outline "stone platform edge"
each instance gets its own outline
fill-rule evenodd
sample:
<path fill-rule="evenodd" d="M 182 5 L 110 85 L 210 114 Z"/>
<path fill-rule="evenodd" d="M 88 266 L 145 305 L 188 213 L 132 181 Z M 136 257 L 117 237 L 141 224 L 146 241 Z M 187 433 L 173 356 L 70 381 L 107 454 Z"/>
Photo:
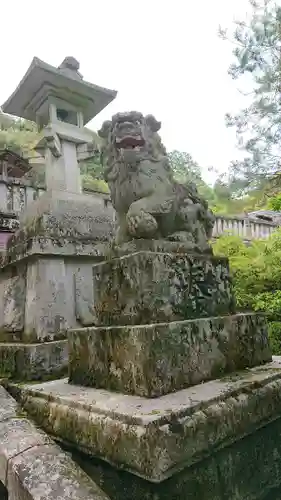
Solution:
<path fill-rule="evenodd" d="M 23 407 L 39 426 L 64 442 L 89 455 L 105 460 L 118 468 L 126 470 L 151 482 L 159 483 L 178 472 L 198 462 L 204 458 L 254 432 L 259 428 L 280 417 L 281 407 L 281 358 L 275 358 L 273 362 L 261 367 L 249 369 L 214 381 L 208 382 L 161 397 L 151 399 L 126 395 L 68 384 L 67 379 L 28 386 L 17 386 L 17 393 Z"/>
<path fill-rule="evenodd" d="M 0 377 L 6 377 L 18 380 L 43 380 L 49 378 L 58 378 L 67 374 L 68 366 L 68 340 L 56 340 L 56 341 L 37 343 L 16 343 L 0 342 Z"/>
<path fill-rule="evenodd" d="M 40 497 L 49 500 L 63 499 L 68 500 L 109 500 L 107 495 L 73 462 L 69 455 L 62 451 L 44 432 L 37 429 L 29 420 L 21 417 L 17 403 L 1 385 L 0 387 L 0 485 L 5 487 L 10 498 L 24 499 L 28 498 L 36 500 Z"/>

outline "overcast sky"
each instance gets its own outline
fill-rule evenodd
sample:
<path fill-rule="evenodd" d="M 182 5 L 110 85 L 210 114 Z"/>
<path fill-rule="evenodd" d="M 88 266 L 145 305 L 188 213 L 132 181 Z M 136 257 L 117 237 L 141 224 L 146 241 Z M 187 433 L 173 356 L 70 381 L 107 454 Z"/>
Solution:
<path fill-rule="evenodd" d="M 222 171 L 226 171 L 231 160 L 237 157 L 234 132 L 225 128 L 224 115 L 227 111 L 238 111 L 243 105 L 244 99 L 226 72 L 232 59 L 231 46 L 217 37 L 218 25 L 231 26 L 233 18 L 242 17 L 248 6 L 248 0 L 143 0 L 139 1 L 119 0 L 83 0 L 72 2 L 64 0 L 51 0 L 39 2 L 34 0 L 2 0 L 1 5 L 1 53 L 0 104 L 6 100 L 18 84 L 35 55 L 56 67 L 66 55 L 72 55 L 80 61 L 80 70 L 87 81 L 119 91 L 116 100 L 91 122 L 90 126 L 95 129 L 106 119 L 119 111 L 134 110 L 154 114 L 162 123 L 161 135 L 168 150 L 177 149 L 189 152 L 206 170 L 211 165 Z"/>

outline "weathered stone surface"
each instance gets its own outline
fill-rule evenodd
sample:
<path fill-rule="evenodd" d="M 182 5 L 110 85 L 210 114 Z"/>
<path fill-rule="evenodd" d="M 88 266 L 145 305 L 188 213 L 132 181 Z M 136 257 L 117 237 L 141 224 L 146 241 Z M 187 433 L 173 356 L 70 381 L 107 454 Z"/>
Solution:
<path fill-rule="evenodd" d="M 99 460 L 90 458 L 76 450 L 72 449 L 72 454 L 74 459 L 96 483 L 102 487 L 112 500 L 156 500 L 208 500 L 280 500 L 281 494 L 281 442 L 280 438 L 281 422 L 280 418 L 230 446 L 227 445 L 220 450 L 212 450 L 212 456 L 197 463 L 191 467 L 187 467 L 181 472 L 158 484 L 154 484 L 125 471 L 119 470 Z"/>
<path fill-rule="evenodd" d="M 83 261 L 83 257 L 94 259 L 88 265 L 90 277 L 91 265 L 102 258 L 103 248 L 94 248 L 103 242 L 107 241 L 113 227 L 113 210 L 110 204 L 106 207 L 103 201 L 87 195 L 73 195 L 68 193 L 51 191 L 44 194 L 33 204 L 28 207 L 22 217 L 20 229 L 12 237 L 2 261 L 2 282 L 0 286 L 0 304 L 0 341 L 32 343 L 66 339 L 66 330 L 83 324 L 76 320 L 74 275 L 79 266 L 79 257 Z M 16 277 L 11 277 L 12 272 Z"/>
<path fill-rule="evenodd" d="M 79 449 L 155 482 L 159 482 L 211 454 L 217 449 L 239 440 L 274 419 L 279 417 L 281 409 L 281 364 L 280 358 L 262 367 L 255 368 L 158 398 L 150 399 L 133 396 L 128 396 L 103 390 L 73 386 L 63 380 L 28 386 L 20 386 L 23 406 L 36 421 L 41 426 L 50 433 L 74 445 Z"/>
<path fill-rule="evenodd" d="M 109 186 L 113 205 L 117 212 L 118 228 L 115 241 L 119 243 L 135 238 L 156 238 L 177 241 L 185 241 L 189 246 L 189 250 L 201 253 L 212 252 L 207 241 L 211 236 L 214 219 L 206 201 L 202 199 L 193 183 L 184 186 L 175 182 L 166 151 L 158 134 L 161 124 L 151 115 L 144 117 L 140 112 L 134 112 L 120 113 L 113 116 L 112 121 L 106 120 L 98 134 L 104 139 L 104 155 L 107 161 L 105 176 Z"/>
<path fill-rule="evenodd" d="M 52 240 L 55 247 L 61 247 L 67 244 L 73 249 L 78 246 L 90 244 L 92 246 L 102 241 L 107 241 L 111 238 L 114 226 L 113 215 L 113 210 L 110 205 L 106 206 L 93 197 L 86 195 L 53 190 L 45 193 L 27 208 L 22 215 L 20 228 L 12 237 L 8 242 L 7 249 L 2 265 L 6 265 L 19 260 L 31 253 L 30 247 L 32 246 L 34 237 L 37 241 L 37 250 L 40 249 L 40 239 L 42 239 L 42 245 L 47 240 Z M 35 254 L 35 248 L 32 253 Z"/>
<path fill-rule="evenodd" d="M 253 434 L 242 440 L 234 446 L 223 448 L 219 453 L 214 456 L 221 479 L 221 486 L 226 499 L 262 499 L 273 500 L 281 497 L 279 489 L 279 495 L 276 497 L 270 494 L 271 490 L 281 484 L 281 452 L 280 433 L 281 423 L 280 418 L 275 422 L 271 423 Z"/>
<path fill-rule="evenodd" d="M 10 332 L 21 332 L 24 327 L 25 301 L 26 291 L 26 282 L 24 272 L 19 274 L 6 280 L 4 284 L 3 303 L 3 330 Z"/>
<path fill-rule="evenodd" d="M 7 475 L 8 463 L 10 459 L 35 446 L 43 445 L 47 443 L 50 445 L 51 441 L 46 434 L 38 430 L 26 419 L 12 418 L 4 422 L 0 423 L 0 479 L 5 485 Z"/>
<path fill-rule="evenodd" d="M 154 397 L 187 387 L 232 371 L 262 364 L 271 360 L 271 353 L 268 342 L 265 317 L 252 314 L 241 314 L 239 315 L 139 326 L 76 329 L 68 332 L 69 346 L 69 372 L 70 382 L 83 385 L 113 390 L 150 397 Z"/>
<path fill-rule="evenodd" d="M 0 299 L 5 295 L 7 300 L 0 301 L 0 342 L 14 342 L 33 343 L 64 339 L 68 328 L 72 328 L 82 325 L 93 324 L 93 320 L 89 320 L 85 306 L 93 306 L 93 290 L 92 269 L 93 265 L 103 259 L 106 251 L 106 245 L 91 245 L 91 252 L 83 247 L 79 253 L 78 247 L 72 248 L 53 246 L 46 241 L 46 247 L 40 249 L 35 242 L 30 251 L 36 253 L 27 255 L 24 261 L 25 265 L 20 261 L 13 266 L 11 265 L 5 267 L 1 274 L 0 289 Z M 21 281 L 24 285 L 24 296 L 18 293 L 18 277 L 11 278 L 12 272 L 21 278 Z M 75 276 L 80 276 L 80 282 L 76 281 Z M 9 288 L 9 295 L 7 295 L 7 284 Z M 19 301 L 15 304 L 14 296 Z M 18 328 L 15 323 L 19 318 Z M 87 323 L 82 319 L 86 317 Z"/>
<path fill-rule="evenodd" d="M 8 494 L 9 500 L 61 500 L 62 498 L 88 500 L 108 500 L 108 498 L 84 472 L 57 446 L 53 442 L 44 432 L 39 430 L 29 421 L 20 417 L 17 411 L 17 403 L 0 385 L 0 494 Z"/>
<path fill-rule="evenodd" d="M 111 326 L 132 324 L 136 325 L 174 321 L 206 316 L 215 316 L 234 312 L 234 302 L 229 271 L 228 260 L 224 258 L 193 256 L 186 254 L 145 252 L 141 251 L 130 255 L 97 264 L 93 268 L 94 310 L 97 325 Z"/>
<path fill-rule="evenodd" d="M 159 483 L 154 483 L 139 477 L 134 474 L 116 468 L 100 460 L 90 458 L 86 455 L 72 448 L 71 453 L 73 458 L 79 465 L 96 483 L 102 487 L 105 492 L 113 500 L 177 500 L 220 500 L 224 499 L 223 494 L 222 479 L 215 459 L 210 458 L 201 462 L 193 467 L 188 467 L 183 471 Z M 69 446 L 61 445 L 68 450 Z M 237 500 L 237 496 L 231 500 Z M 228 496 L 226 500 L 230 500 Z"/>
<path fill-rule="evenodd" d="M 0 387 L 0 423 L 10 418 L 12 418 L 16 416 L 17 408 L 18 406 L 16 402 L 7 392 L 1 385 Z"/>
<path fill-rule="evenodd" d="M 107 495 L 101 491 L 99 487 L 63 452 L 55 445 L 46 445 L 32 448 L 11 459 L 8 466 L 8 491 L 11 492 L 8 499 L 15 500 L 19 499 L 46 500 L 59 500 L 63 499 L 76 500 L 108 500 Z"/>
<path fill-rule="evenodd" d="M 106 260 L 132 254 L 139 252 L 171 253 L 195 255 L 200 256 L 197 254 L 191 254 L 189 246 L 187 242 L 181 241 L 172 241 L 155 239 L 151 240 L 147 239 L 134 239 L 127 242 L 117 245 L 114 241 L 108 244 L 104 244 L 104 256 Z M 206 255 L 205 258 L 211 257 Z"/>
<path fill-rule="evenodd" d="M 67 372 L 68 362 L 68 346 L 66 340 L 36 344 L 0 343 L 0 376 L 14 378 L 20 380 L 39 380 L 50 377 L 61 376 Z"/>
<path fill-rule="evenodd" d="M 87 240 L 69 240 L 66 238 L 57 239 L 46 236 L 39 235 L 31 238 L 20 243 L 19 248 L 15 248 L 15 253 L 11 256 L 2 253 L 0 263 L 2 269 L 9 269 L 10 266 L 21 262 L 23 258 L 31 258 L 50 255 L 64 257 L 79 257 L 93 258 L 94 263 L 103 260 L 104 260 L 104 252 L 107 247 L 107 243 L 98 243 Z"/>
<path fill-rule="evenodd" d="M 75 305 L 76 319 L 84 326 L 92 325 L 95 321 L 94 305 L 94 301 L 95 291 L 93 286 L 92 269 L 88 264 L 81 264 L 79 268 L 75 274 Z"/>
<path fill-rule="evenodd" d="M 73 308 L 74 301 L 73 276 L 67 272 L 67 265 L 64 259 L 57 258 L 53 259 L 40 257 L 40 258 L 28 263 L 27 270 L 27 286 L 25 310 L 25 327 L 23 341 L 27 342 L 46 341 L 54 340 L 66 337 L 66 331 L 71 325 L 75 324 L 75 316 Z"/>
<path fill-rule="evenodd" d="M 0 342 L 12 342 L 35 343 L 62 339 L 66 338 L 66 329 L 94 323 L 87 318 L 86 324 L 82 320 L 87 312 L 83 304 L 93 304 L 93 300 L 89 300 L 89 294 L 93 295 L 92 266 L 104 258 L 106 246 L 102 244 L 98 245 L 91 245 L 91 252 L 84 247 L 79 251 L 78 247 L 73 248 L 53 246 L 46 241 L 46 247 L 40 249 L 34 244 L 31 249 L 31 253 L 24 259 L 25 265 L 20 261 L 13 266 L 9 264 L 1 274 L 0 289 L 0 327 Z M 12 273 L 20 276 L 24 284 L 25 296 L 18 295 L 17 278 L 11 278 Z M 3 298 L 7 283 L 11 285 L 9 299 L 4 303 Z M 19 331 L 17 331 L 14 319 L 20 318 Z M 76 286 L 75 275 L 80 275 L 80 285 Z M 14 296 L 21 300 L 15 305 Z M 7 313 L 12 320 L 7 321 Z"/>

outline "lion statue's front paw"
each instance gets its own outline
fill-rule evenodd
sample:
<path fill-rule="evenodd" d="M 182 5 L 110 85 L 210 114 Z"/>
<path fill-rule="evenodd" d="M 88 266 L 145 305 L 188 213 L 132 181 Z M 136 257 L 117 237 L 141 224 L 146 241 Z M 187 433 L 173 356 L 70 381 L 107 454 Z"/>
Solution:
<path fill-rule="evenodd" d="M 132 216 L 127 216 L 127 220 L 128 232 L 135 238 L 152 238 L 158 230 L 158 226 L 157 222 L 153 216 L 145 211 L 141 211 L 139 214 Z"/>

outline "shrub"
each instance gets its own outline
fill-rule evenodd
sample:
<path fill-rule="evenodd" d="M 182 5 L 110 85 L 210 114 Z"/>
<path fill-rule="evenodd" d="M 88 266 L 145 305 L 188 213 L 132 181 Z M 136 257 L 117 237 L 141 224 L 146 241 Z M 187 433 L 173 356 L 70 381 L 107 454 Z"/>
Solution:
<path fill-rule="evenodd" d="M 228 256 L 230 263 L 230 268 L 233 276 L 234 288 L 238 309 L 242 311 L 249 310 L 264 312 L 269 320 L 269 328 L 271 345 L 274 353 L 281 353 L 281 229 L 279 229 L 267 240 L 254 240 L 250 246 L 243 243 L 242 239 L 236 236 L 223 236 L 216 241 L 213 246 L 215 255 L 219 255 Z"/>

